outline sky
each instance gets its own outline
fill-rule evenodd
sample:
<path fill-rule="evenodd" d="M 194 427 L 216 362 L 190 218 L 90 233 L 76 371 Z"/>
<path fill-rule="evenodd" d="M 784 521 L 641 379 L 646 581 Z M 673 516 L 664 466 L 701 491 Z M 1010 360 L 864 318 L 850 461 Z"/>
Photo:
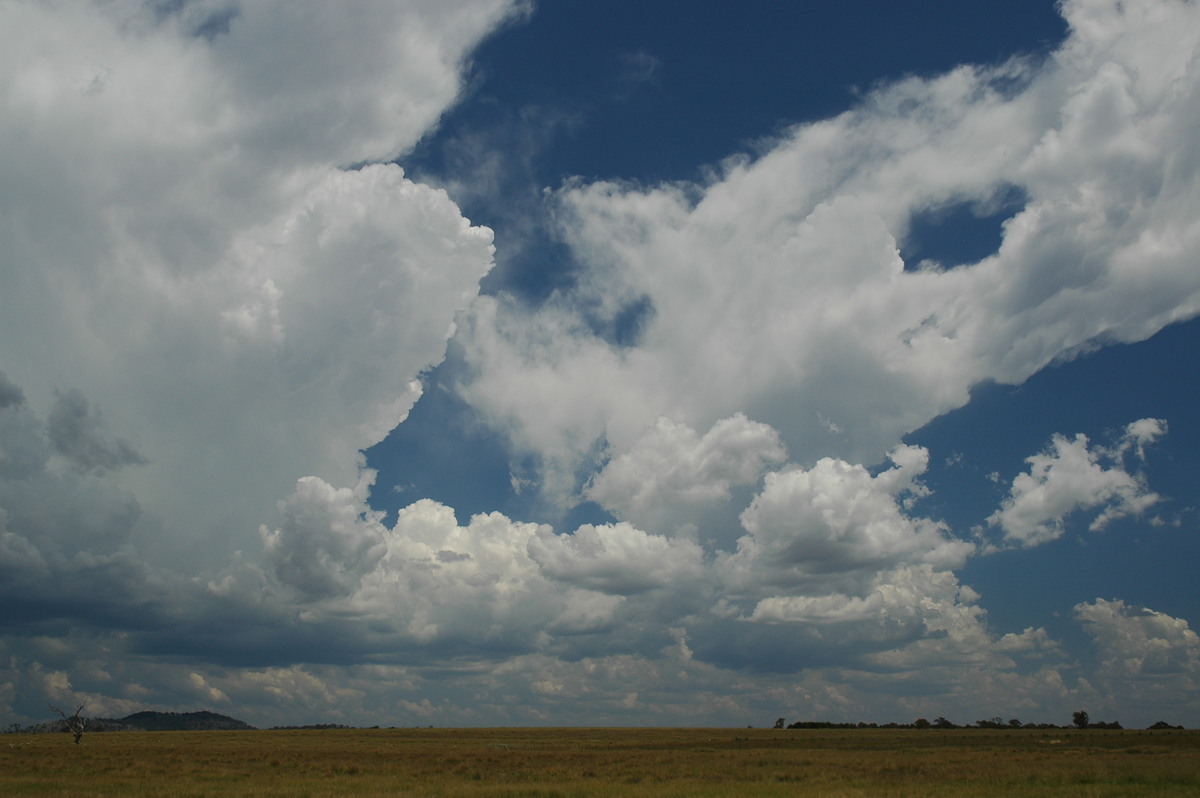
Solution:
<path fill-rule="evenodd" d="M 0 4 L 0 722 L 45 721 L 48 707 L 84 704 L 90 716 L 210 709 L 262 726 L 310 723 L 397 726 L 739 726 L 798 720 L 904 722 L 941 716 L 963 725 L 995 717 L 1064 724 L 1081 708 L 1095 720 L 1200 725 L 1200 591 L 1195 587 L 1200 467 L 1200 6 L 1193 0 L 850 1 L 841 3 L 509 0 L 13 0 Z"/>

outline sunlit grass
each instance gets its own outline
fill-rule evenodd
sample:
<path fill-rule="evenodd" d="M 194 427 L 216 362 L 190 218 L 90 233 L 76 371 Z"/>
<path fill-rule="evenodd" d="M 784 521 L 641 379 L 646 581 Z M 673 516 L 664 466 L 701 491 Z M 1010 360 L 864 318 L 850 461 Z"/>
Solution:
<path fill-rule="evenodd" d="M 346 796 L 714 796 L 737 795 L 776 796 L 1127 796 L 1200 794 L 1200 732 L 1095 731 L 611 729 L 422 729 L 218 732 L 132 732 L 88 734 L 77 747 L 66 734 L 0 736 L 0 794 L 8 796 Z"/>

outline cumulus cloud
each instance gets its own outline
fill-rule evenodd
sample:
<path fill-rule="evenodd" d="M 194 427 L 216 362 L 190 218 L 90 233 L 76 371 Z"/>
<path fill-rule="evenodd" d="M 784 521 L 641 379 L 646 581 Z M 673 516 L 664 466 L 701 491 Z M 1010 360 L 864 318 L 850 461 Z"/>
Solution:
<path fill-rule="evenodd" d="M 285 521 L 280 528 L 269 531 L 266 526 L 259 527 L 267 562 L 283 583 L 295 588 L 308 599 L 348 594 L 357 587 L 359 577 L 374 566 L 384 554 L 382 514 L 366 507 L 367 492 L 375 474 L 366 470 L 356 490 L 336 489 L 317 477 L 304 477 L 297 483 L 296 491 L 279 505 Z"/>
<path fill-rule="evenodd" d="M 73 694 L 112 714 L 187 700 L 250 708 L 279 723 L 303 709 L 357 722 L 594 722 L 654 718 L 734 723 L 788 706 L 847 713 L 920 710 L 917 694 L 973 705 L 980 695 L 1066 702 L 1077 694 L 1046 630 L 991 631 L 979 596 L 954 573 L 976 549 L 920 510 L 929 452 L 897 443 L 901 435 L 965 400 L 977 380 L 1019 381 L 1051 361 L 1109 340 L 1137 340 L 1199 311 L 1195 52 L 1200 26 L 1194 3 L 1067 1 L 1071 39 L 1045 62 L 1021 60 L 884 86 L 838 118 L 789 130 L 754 159 L 731 159 L 702 186 L 571 182 L 553 195 L 562 237 L 580 266 L 578 282 L 537 305 L 476 293 L 493 260 L 491 233 L 468 222 L 450 197 L 383 162 L 411 147 L 457 96 L 467 51 L 518 6 L 501 0 L 360 3 L 350 10 L 312 2 L 40 3 L 0 3 L 0 271 L 0 597 L 22 610 L 0 643 L 0 707 L 22 714 Z M 561 531 L 488 512 L 460 521 L 453 508 L 426 497 L 387 517 L 369 504 L 375 477 L 359 454 L 404 419 L 457 328 L 466 368 L 462 394 L 544 470 L 538 483 L 565 505 L 588 497 L 618 519 Z M 1020 476 L 995 522 L 1012 542 L 1041 543 L 1073 509 L 1100 509 L 1097 526 L 1156 499 L 1124 464 L 1166 432 L 1161 421 L 1141 419 L 1109 450 L 1061 437 Z M 897 248 L 916 214 L 952 203 L 985 205 L 1015 192 L 1027 201 L 1005 224 L 1000 250 L 976 263 L 906 268 Z M 1187 624 L 1097 603 L 1076 611 L 1091 628 L 1163 648 L 1162 668 L 1191 669 Z"/>
<path fill-rule="evenodd" d="M 338 628 L 352 639 L 347 643 L 378 655 L 396 656 L 405 648 L 420 660 L 419 646 L 429 651 L 460 651 L 478 657 L 498 656 L 500 652 L 535 651 L 555 635 L 577 635 L 610 628 L 622 593 L 648 589 L 675 575 L 668 556 L 679 550 L 633 529 L 582 530 L 578 540 L 559 543 L 547 527 L 514 521 L 498 513 L 474 516 L 462 527 L 450 507 L 424 498 L 403 509 L 391 527 L 366 502 L 372 474 L 369 470 L 356 490 L 337 489 L 316 478 L 303 478 L 282 508 L 286 521 L 278 530 L 261 530 L 271 579 L 265 586 L 270 594 L 282 587 L 301 600 L 300 621 L 313 630 Z M 571 552 L 584 551 L 575 561 L 558 554 L 560 546 Z M 286 600 L 287 591 L 270 600 Z"/>
<path fill-rule="evenodd" d="M 729 418 L 720 420 L 702 437 L 685 424 L 662 417 L 629 450 L 606 465 L 592 480 L 586 490 L 586 495 L 622 519 L 628 520 L 645 529 L 670 533 L 700 521 L 699 514 L 729 499 L 732 486 L 755 484 L 767 466 L 781 464 L 786 455 L 776 431 L 765 424 L 753 422 L 739 413 Z"/>
<path fill-rule="evenodd" d="M 1186 620 L 1146 608 L 1130 606 L 1123 601 L 1098 599 L 1092 602 L 1079 603 L 1074 609 L 1076 619 L 1093 640 L 1100 658 L 1094 672 L 1089 675 L 1102 695 L 1119 694 L 1150 722 L 1172 716 L 1186 708 L 1194 709 L 1200 700 L 1200 638 Z"/>
<path fill-rule="evenodd" d="M 358 483 L 358 450 L 378 441 L 403 418 L 420 394 L 419 374 L 442 359 L 455 314 L 469 302 L 492 263 L 491 232 L 471 225 L 444 192 L 410 181 L 397 166 L 379 164 L 412 147 L 458 96 L 468 50 L 515 11 L 508 0 L 356 4 L 344 9 L 313 2 L 120 2 L 6 3 L 0 9 L 1 238 L 0 362 L 34 411 L 49 419 L 54 451 L 83 470 L 109 472 L 168 532 L 143 540 L 143 553 L 164 566 L 183 560 L 213 566 L 249 542 L 299 476 L 315 475 L 342 486 Z M 122 468 L 150 461 L 154 468 Z"/>
<path fill-rule="evenodd" d="M 768 474 L 763 489 L 741 516 L 747 534 L 738 540 L 736 552 L 722 556 L 718 564 L 733 595 L 770 596 L 774 590 L 856 593 L 870 583 L 879 572 L 907 564 L 927 564 L 945 571 L 959 566 L 974 549 L 973 544 L 950 538 L 944 525 L 931 519 L 909 517 L 903 506 L 904 499 L 924 492 L 917 478 L 927 467 L 928 453 L 920 447 L 902 446 L 892 452 L 893 467 L 873 476 L 865 467 L 830 458 L 821 459 L 812 469 L 797 468 Z"/>
<path fill-rule="evenodd" d="M 500 297 L 477 301 L 464 338 L 475 375 L 463 388 L 469 401 L 546 466 L 546 491 L 570 493 L 576 482 L 552 478 L 588 467 L 597 445 L 619 458 L 629 452 L 659 415 L 699 430 L 738 411 L 779 431 L 783 445 L 802 463 L 833 455 L 851 462 L 876 462 L 908 432 L 968 400 L 970 386 L 986 379 L 1017 384 L 1051 362 L 1113 341 L 1137 341 L 1200 311 L 1200 279 L 1192 266 L 1200 249 L 1194 124 L 1200 113 L 1195 53 L 1200 36 L 1200 16 L 1191 2 L 1077 0 L 1061 6 L 1072 30 L 1065 44 L 1047 59 L 1016 59 L 991 67 L 963 66 L 939 77 L 907 79 L 872 92 L 859 107 L 829 120 L 797 126 L 764 146 L 756 158 L 731 158 L 702 185 L 570 181 L 557 192 L 559 232 L 584 271 L 578 285 L 535 307 Z M 936 208 L 999 206 L 1014 195 L 1024 200 L 1003 223 L 999 250 L 975 262 L 917 268 L 898 254 L 914 219 Z M 635 340 L 619 342 L 596 331 L 636 310 L 641 320 Z"/>
<path fill-rule="evenodd" d="M 467 305 L 492 263 L 491 231 L 472 226 L 445 192 L 412 181 L 387 160 L 412 147 L 459 95 L 467 52 L 519 8 L 506 0 L 359 3 L 348 9 L 307 2 L 19 2 L 0 4 L 0 275 L 0 568 L 10 633 L 61 634 L 62 618 L 99 631 L 111 664 L 132 655 L 122 636 L 137 628 L 141 651 L 245 661 L 283 658 L 314 641 L 286 602 L 333 600 L 356 588 L 355 578 L 377 561 L 376 542 L 337 510 L 366 496 L 360 453 L 401 421 L 421 392 L 420 373 L 442 359 L 456 312 Z M 188 693 L 185 673 L 175 684 L 181 695 L 213 696 L 211 682 Z M 82 669 L 61 660 L 83 690 Z"/>
<path fill-rule="evenodd" d="M 703 550 L 694 542 L 647 534 L 626 523 L 598 527 L 586 524 L 570 535 L 556 535 L 546 530 L 530 541 L 529 552 L 545 574 L 551 578 L 608 594 L 629 595 L 706 578 L 703 566 Z"/>
<path fill-rule="evenodd" d="M 1185 620 L 1148 609 L 1127 606 L 1124 601 L 1098 599 L 1090 603 L 1079 603 L 1074 613 L 1101 649 L 1101 670 L 1124 678 L 1147 677 L 1162 673 L 1187 675 L 1194 679 L 1200 672 L 1200 639 Z"/>
<path fill-rule="evenodd" d="M 876 473 L 839 461 L 822 461 L 810 471 L 794 467 L 768 475 L 761 492 L 742 515 L 746 533 L 733 551 L 712 550 L 692 538 L 648 533 L 628 522 L 582 526 L 567 534 L 493 513 L 459 524 L 450 507 L 424 499 L 404 508 L 390 527 L 367 505 L 371 472 L 355 490 L 338 490 L 315 478 L 303 479 L 282 507 L 285 525 L 262 534 L 270 571 L 265 593 L 300 599 L 299 622 L 321 636 L 330 634 L 369 656 L 419 663 L 435 652 L 470 651 L 472 657 L 561 656 L 571 660 L 619 650 L 648 656 L 665 646 L 664 629 L 685 631 L 705 667 L 744 667 L 748 656 L 758 670 L 795 672 L 804 662 L 837 654 L 858 659 L 862 668 L 875 668 L 868 656 L 927 641 L 925 649 L 909 651 L 907 662 L 936 659 L 950 633 L 965 651 L 967 640 L 1000 651 L 984 623 L 975 592 L 959 583 L 952 572 L 975 547 L 950 537 L 942 523 L 910 516 L 910 501 L 927 493 L 917 479 L 927 466 L 928 454 L 916 446 L 893 451 L 894 467 Z M 732 426 L 755 433 L 749 440 L 770 443 L 765 451 L 776 452 L 772 433 L 735 418 Z M 683 434 L 689 445 L 673 451 L 692 464 L 700 436 Z M 747 480 L 762 468 L 758 456 L 749 458 Z M 693 474 L 705 486 L 710 473 L 702 469 Z M 993 659 L 1009 664 L 1008 655 L 994 654 Z"/>
<path fill-rule="evenodd" d="M 1100 512 L 1088 526 L 1092 531 L 1102 530 L 1115 519 L 1140 513 L 1160 501 L 1160 496 L 1150 490 L 1142 476 L 1126 470 L 1123 460 L 1127 451 L 1135 450 L 1139 459 L 1144 459 L 1146 445 L 1165 434 L 1166 424 L 1163 420 L 1146 418 L 1129 424 L 1114 448 L 1090 447 L 1087 437 L 1081 434 L 1072 439 L 1056 434 L 1046 451 L 1027 459 L 1030 471 L 1017 475 L 1000 509 L 988 518 L 988 525 L 1003 530 L 1005 541 L 1011 545 L 1034 546 L 1056 539 L 1064 533 L 1066 519 L 1073 513 L 1100 508 Z"/>

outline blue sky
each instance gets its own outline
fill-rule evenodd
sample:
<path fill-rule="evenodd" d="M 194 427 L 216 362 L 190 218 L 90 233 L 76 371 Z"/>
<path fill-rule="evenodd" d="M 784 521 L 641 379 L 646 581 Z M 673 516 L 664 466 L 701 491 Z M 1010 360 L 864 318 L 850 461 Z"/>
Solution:
<path fill-rule="evenodd" d="M 86 702 L 93 715 L 210 708 L 262 725 L 328 721 L 365 725 L 755 725 L 787 719 L 910 721 L 921 716 L 1067 722 L 1076 709 L 1130 726 L 1200 722 L 1200 596 L 1195 589 L 1200 240 L 1195 120 L 1200 114 L 1200 8 L 1182 0 L 916 3 L 585 3 L 478 0 L 355 3 L 124 0 L 56 6 L 15 1 L 0 16 L 0 523 L 0 713 L 19 723 L 42 720 L 46 703 Z"/>

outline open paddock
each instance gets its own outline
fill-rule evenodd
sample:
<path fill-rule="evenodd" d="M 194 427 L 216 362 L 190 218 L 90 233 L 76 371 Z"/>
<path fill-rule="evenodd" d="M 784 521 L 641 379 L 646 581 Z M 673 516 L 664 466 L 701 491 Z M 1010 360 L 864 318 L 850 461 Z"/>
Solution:
<path fill-rule="evenodd" d="M 0 794 L 7 796 L 360 796 L 1004 796 L 1200 796 L 1200 731 L 1002 730 L 773 730 L 757 729 L 469 728 L 421 729 L 89 733 L 77 747 L 69 734 L 0 735 Z"/>

